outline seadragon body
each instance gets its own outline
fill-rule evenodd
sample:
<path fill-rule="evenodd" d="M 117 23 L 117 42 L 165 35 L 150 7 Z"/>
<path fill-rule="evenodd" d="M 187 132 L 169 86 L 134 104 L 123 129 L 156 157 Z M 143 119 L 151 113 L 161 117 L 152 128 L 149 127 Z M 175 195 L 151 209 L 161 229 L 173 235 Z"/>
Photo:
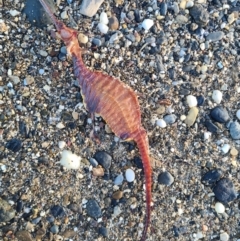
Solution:
<path fill-rule="evenodd" d="M 74 68 L 74 73 L 78 80 L 81 90 L 82 97 L 87 110 L 92 114 L 97 113 L 104 119 L 115 134 L 117 136 L 124 140 L 132 140 L 136 142 L 142 159 L 144 169 L 146 192 L 146 215 L 145 224 L 142 236 L 141 241 L 145 240 L 150 222 L 151 210 L 151 174 L 152 174 L 149 155 L 149 147 L 147 134 L 141 123 L 141 115 L 139 103 L 136 95 L 132 89 L 118 79 L 103 73 L 90 70 L 84 65 L 82 58 L 82 51 L 79 45 L 76 30 L 66 27 L 61 21 L 57 20 L 47 5 L 44 0 L 39 0 L 53 22 L 62 40 L 65 44 L 69 55 L 72 56 Z"/>

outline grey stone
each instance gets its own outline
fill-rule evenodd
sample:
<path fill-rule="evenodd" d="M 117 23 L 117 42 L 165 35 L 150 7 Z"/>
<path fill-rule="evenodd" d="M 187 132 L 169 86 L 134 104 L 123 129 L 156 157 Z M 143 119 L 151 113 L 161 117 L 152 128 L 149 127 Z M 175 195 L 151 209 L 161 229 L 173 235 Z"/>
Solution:
<path fill-rule="evenodd" d="M 215 31 L 217 32 L 213 32 L 209 34 L 208 35 L 206 38 L 206 40 L 214 42 L 217 41 L 221 40 L 225 35 L 224 32 L 220 31 Z"/>
<path fill-rule="evenodd" d="M 209 19 L 209 12 L 208 14 L 206 7 L 205 9 L 202 5 L 198 4 L 196 4 L 191 8 L 190 9 L 190 15 L 192 16 L 196 23 L 202 26 L 204 26 L 208 23 Z"/>
<path fill-rule="evenodd" d="M 175 123 L 175 122 L 177 118 L 177 116 L 173 114 L 169 114 L 169 115 L 164 116 L 163 120 L 164 118 L 164 120 L 167 124 L 171 124 Z"/>
<path fill-rule="evenodd" d="M 88 201 L 86 207 L 87 214 L 91 217 L 95 219 L 96 219 L 102 216 L 102 214 L 101 209 L 99 205 L 96 201 L 96 200 L 91 199 L 91 200 Z"/>
<path fill-rule="evenodd" d="M 240 124 L 237 122 L 232 122 L 230 126 L 230 134 L 232 138 L 236 140 L 240 139 Z"/>
<path fill-rule="evenodd" d="M 7 222 L 9 221 L 15 217 L 15 212 L 13 208 L 12 210 L 12 208 L 8 203 L 8 202 L 0 198 L 0 222 Z"/>
<path fill-rule="evenodd" d="M 105 0 L 83 0 L 83 1 L 80 7 L 80 13 L 84 15 L 89 17 L 93 17 L 96 13 L 103 2 Z"/>

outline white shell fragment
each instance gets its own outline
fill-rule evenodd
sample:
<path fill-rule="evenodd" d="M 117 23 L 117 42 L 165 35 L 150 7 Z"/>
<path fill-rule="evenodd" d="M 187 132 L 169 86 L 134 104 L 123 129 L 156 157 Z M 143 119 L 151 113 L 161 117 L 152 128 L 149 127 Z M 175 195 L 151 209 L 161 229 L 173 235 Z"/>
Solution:
<path fill-rule="evenodd" d="M 192 95 L 188 95 L 187 98 L 187 103 L 190 108 L 192 107 L 196 107 L 197 105 L 197 101 L 196 97 Z"/>
<path fill-rule="evenodd" d="M 98 22 L 98 27 L 101 33 L 106 34 L 108 31 L 109 27 L 106 25 L 100 22 L 99 24 Z"/>
<path fill-rule="evenodd" d="M 214 90 L 212 96 L 213 101 L 218 104 L 220 104 L 222 99 L 222 92 L 218 90 Z"/>
<path fill-rule="evenodd" d="M 147 31 L 152 27 L 154 23 L 153 20 L 149 19 L 145 19 L 142 23 L 142 27 Z"/>
<path fill-rule="evenodd" d="M 218 213 L 224 213 L 225 212 L 225 208 L 223 204 L 219 202 L 218 201 L 215 205 L 215 211 Z"/>
<path fill-rule="evenodd" d="M 133 170 L 131 169 L 127 169 L 125 172 L 125 176 L 127 181 L 129 182 L 133 182 L 135 179 L 135 174 Z"/>
<path fill-rule="evenodd" d="M 80 162 L 81 158 L 75 154 L 74 155 L 71 151 L 65 150 L 63 150 L 62 155 L 60 162 L 60 164 L 67 168 L 68 169 L 78 169 L 80 166 Z"/>

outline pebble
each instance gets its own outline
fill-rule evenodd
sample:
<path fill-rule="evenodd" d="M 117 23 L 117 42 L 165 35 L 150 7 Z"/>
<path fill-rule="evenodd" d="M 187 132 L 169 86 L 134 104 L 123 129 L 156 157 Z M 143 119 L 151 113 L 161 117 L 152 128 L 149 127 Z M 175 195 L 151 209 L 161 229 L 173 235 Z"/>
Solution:
<path fill-rule="evenodd" d="M 62 149 L 66 146 L 66 142 L 64 141 L 60 141 L 58 142 L 58 146 L 61 150 Z"/>
<path fill-rule="evenodd" d="M 216 184 L 213 190 L 214 193 L 217 200 L 223 203 L 228 203 L 236 199 L 237 198 L 237 194 L 235 190 L 234 186 L 231 180 L 227 178 L 222 178 L 224 179 L 219 180 Z"/>
<path fill-rule="evenodd" d="M 214 108 L 210 111 L 210 114 L 211 118 L 217 122 L 222 123 L 227 123 L 225 122 L 229 121 L 230 118 L 228 113 L 226 109 L 221 106 L 218 106 Z"/>
<path fill-rule="evenodd" d="M 51 232 L 56 234 L 59 233 L 59 226 L 57 225 L 53 225 L 50 229 Z"/>
<path fill-rule="evenodd" d="M 238 18 L 239 13 L 236 11 L 232 12 L 232 13 L 228 15 L 228 23 L 231 24 L 237 20 Z"/>
<path fill-rule="evenodd" d="M 228 241 L 229 239 L 230 238 L 228 233 L 224 232 L 220 234 L 220 241 Z"/>
<path fill-rule="evenodd" d="M 198 96 L 196 97 L 197 99 L 197 106 L 201 106 L 204 105 L 205 99 L 203 95 Z"/>
<path fill-rule="evenodd" d="M 112 158 L 107 152 L 103 151 L 99 151 L 95 153 L 94 157 L 99 164 L 106 170 L 108 170 L 110 168 L 112 160 Z"/>
<path fill-rule="evenodd" d="M 207 24 L 209 21 L 209 13 L 208 13 L 206 8 L 205 8 L 200 4 L 196 4 L 191 8 L 190 8 L 189 12 L 191 16 L 192 16 L 196 23 L 202 26 L 208 25 Z"/>
<path fill-rule="evenodd" d="M 211 185 L 215 183 L 221 178 L 222 174 L 222 170 L 220 169 L 214 169 L 212 170 L 211 170 L 205 173 L 202 178 L 201 181 L 203 183 L 206 185 Z"/>
<path fill-rule="evenodd" d="M 229 144 L 224 144 L 221 149 L 224 154 L 227 154 L 229 151 L 231 147 Z"/>
<path fill-rule="evenodd" d="M 109 23 L 108 17 L 106 13 L 104 12 L 103 11 L 100 15 L 100 23 L 102 23 L 106 25 Z"/>
<path fill-rule="evenodd" d="M 122 198 L 123 196 L 123 192 L 119 190 L 115 192 L 114 192 L 112 196 L 113 199 L 118 200 Z"/>
<path fill-rule="evenodd" d="M 166 120 L 160 119 L 159 118 L 156 122 L 156 125 L 162 128 L 165 128 L 167 125 L 165 121 Z"/>
<path fill-rule="evenodd" d="M 0 223 L 3 222 L 7 222 L 14 218 L 15 216 L 15 211 L 11 206 L 10 204 L 9 206 L 9 203 L 0 197 Z"/>
<path fill-rule="evenodd" d="M 158 183 L 164 185 L 169 186 L 174 182 L 174 178 L 169 172 L 165 171 L 165 172 L 160 173 L 158 177 Z"/>
<path fill-rule="evenodd" d="M 92 43 L 97 46 L 101 46 L 102 44 L 102 43 L 101 39 L 97 38 L 93 38 Z"/>
<path fill-rule="evenodd" d="M 88 41 L 88 36 L 85 35 L 81 33 L 79 33 L 78 36 L 78 41 L 83 44 L 86 44 Z"/>
<path fill-rule="evenodd" d="M 193 125 L 196 120 L 199 111 L 197 107 L 192 107 L 189 111 L 187 116 L 186 117 L 185 122 L 189 127 Z"/>
<path fill-rule="evenodd" d="M 116 185 L 122 185 L 124 178 L 122 174 L 120 174 L 115 178 L 114 183 Z"/>
<path fill-rule="evenodd" d="M 113 16 L 109 18 L 109 26 L 110 30 L 114 30 L 113 31 L 118 29 L 119 27 L 119 23 L 118 19 L 114 16 Z"/>
<path fill-rule="evenodd" d="M 24 84 L 25 86 L 33 84 L 35 80 L 33 76 L 27 76 L 24 80 Z"/>
<path fill-rule="evenodd" d="M 194 2 L 190 0 L 190 2 L 189 0 L 186 4 L 186 8 L 189 9 L 187 8 L 192 8 L 194 6 Z"/>
<path fill-rule="evenodd" d="M 98 22 L 98 27 L 101 33 L 106 34 L 108 32 L 109 28 L 108 26 L 100 22 L 99 24 Z"/>
<path fill-rule="evenodd" d="M 81 14 L 89 17 L 93 17 L 96 13 L 100 7 L 104 0 L 83 0 L 81 5 L 80 8 L 80 12 Z"/>
<path fill-rule="evenodd" d="M 211 136 L 211 132 L 206 131 L 208 132 L 204 132 L 204 141 L 209 140 Z"/>
<path fill-rule="evenodd" d="M 196 97 L 192 95 L 188 95 L 187 98 L 187 103 L 190 108 L 192 107 L 196 107 L 198 103 L 197 100 L 197 98 Z"/>
<path fill-rule="evenodd" d="M 222 92 L 218 90 L 214 90 L 212 94 L 212 98 L 215 103 L 220 104 L 222 99 Z"/>
<path fill-rule="evenodd" d="M 133 182 L 135 179 L 135 174 L 133 170 L 132 169 L 128 169 L 125 171 L 125 175 L 127 182 Z"/>
<path fill-rule="evenodd" d="M 113 216 L 116 217 L 120 215 L 122 211 L 118 205 L 116 207 L 115 205 L 113 212 Z"/>
<path fill-rule="evenodd" d="M 240 108 L 236 113 L 236 117 L 240 120 Z"/>
<path fill-rule="evenodd" d="M 93 176 L 100 176 L 98 177 L 104 176 L 104 169 L 100 166 L 92 169 Z"/>
<path fill-rule="evenodd" d="M 55 126 L 59 129 L 61 129 L 65 128 L 65 126 L 62 122 L 60 122 Z"/>
<path fill-rule="evenodd" d="M 163 118 L 166 124 L 172 124 L 176 122 L 177 116 L 174 114 L 170 114 L 165 116 L 163 117 L 165 118 Z"/>
<path fill-rule="evenodd" d="M 232 147 L 230 151 L 230 154 L 234 157 L 238 155 L 238 150 L 234 147 Z"/>
<path fill-rule="evenodd" d="M 31 234 L 26 230 L 21 230 L 17 232 L 16 233 L 16 237 L 18 241 L 33 241 Z"/>
<path fill-rule="evenodd" d="M 186 24 L 188 22 L 188 18 L 186 16 L 179 14 L 178 16 L 177 14 L 176 21 L 178 24 Z"/>
<path fill-rule="evenodd" d="M 215 210 L 217 213 L 221 213 L 220 214 L 225 212 L 225 207 L 222 203 L 218 202 L 215 204 Z"/>
<path fill-rule="evenodd" d="M 61 19 L 68 19 L 68 16 L 67 11 L 63 11 L 60 16 L 61 16 Z"/>
<path fill-rule="evenodd" d="M 22 147 L 22 143 L 21 140 L 14 138 L 12 139 L 6 143 L 6 148 L 14 152 L 18 152 L 21 148 Z"/>
<path fill-rule="evenodd" d="M 225 35 L 224 32 L 220 31 L 215 31 L 217 32 L 213 32 L 207 35 L 206 39 L 207 41 L 211 41 L 213 42 L 221 40 Z"/>
<path fill-rule="evenodd" d="M 45 69 L 39 69 L 39 74 L 42 75 L 43 75 L 45 71 L 43 70 Z"/>
<path fill-rule="evenodd" d="M 16 86 L 19 82 L 20 84 L 20 78 L 17 76 L 11 75 L 13 76 L 9 76 L 9 78 L 12 82 L 13 80 L 13 82 Z"/>
<path fill-rule="evenodd" d="M 239 140 L 240 138 L 240 125 L 239 123 L 235 121 L 236 122 L 232 122 L 230 125 L 230 129 L 229 127 L 230 131 L 230 133 L 231 137 L 235 140 Z"/>
<path fill-rule="evenodd" d="M 91 199 L 87 202 L 86 206 L 86 210 L 88 215 L 89 216 L 95 219 L 96 220 L 102 216 L 101 208 L 100 207 L 96 200 L 92 199 Z"/>
<path fill-rule="evenodd" d="M 108 229 L 102 226 L 103 227 L 100 227 L 98 231 L 101 236 L 102 234 L 102 236 L 107 238 L 109 236 L 109 232 Z"/>
<path fill-rule="evenodd" d="M 163 2 L 160 3 L 160 13 L 162 16 L 166 16 L 168 8 L 167 3 L 163 1 Z"/>
<path fill-rule="evenodd" d="M 20 198 L 17 202 L 16 209 L 17 212 L 21 212 L 23 208 L 23 203 L 21 199 Z"/>
<path fill-rule="evenodd" d="M 80 166 L 81 157 L 80 157 L 68 150 L 64 150 L 63 149 L 62 154 L 60 161 L 60 164 L 64 166 L 65 168 L 70 169 L 78 169 Z"/>
<path fill-rule="evenodd" d="M 142 27 L 147 31 L 152 27 L 154 23 L 152 19 L 145 19 L 142 23 Z"/>
<path fill-rule="evenodd" d="M 97 167 L 98 166 L 98 162 L 95 160 L 97 159 L 91 158 L 89 160 L 91 164 L 93 167 Z"/>
<path fill-rule="evenodd" d="M 14 9 L 11 9 L 9 12 L 11 16 L 15 17 L 16 16 L 20 14 L 21 12 L 18 11 Z"/>
<path fill-rule="evenodd" d="M 53 205 L 55 206 L 51 207 L 50 211 L 54 218 L 62 218 L 66 216 L 66 214 L 63 208 L 59 205 Z"/>

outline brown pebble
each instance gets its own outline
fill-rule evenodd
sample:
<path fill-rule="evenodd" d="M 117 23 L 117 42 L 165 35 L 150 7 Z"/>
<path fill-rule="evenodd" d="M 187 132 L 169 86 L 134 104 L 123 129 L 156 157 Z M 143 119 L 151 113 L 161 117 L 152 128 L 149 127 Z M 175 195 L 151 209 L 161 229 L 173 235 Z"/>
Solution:
<path fill-rule="evenodd" d="M 113 192 L 112 198 L 118 200 L 122 198 L 123 196 L 123 192 L 119 190 L 117 191 L 114 193 Z"/>
<path fill-rule="evenodd" d="M 94 168 L 92 170 L 93 176 L 104 176 L 104 169 L 103 168 L 99 166 L 100 167 Z"/>
<path fill-rule="evenodd" d="M 202 231 L 206 232 L 207 230 L 208 232 L 208 226 L 206 225 L 202 225 Z"/>
<path fill-rule="evenodd" d="M 76 232 L 72 230 L 65 230 L 62 235 L 64 237 L 68 239 L 74 237 L 76 234 Z"/>
<path fill-rule="evenodd" d="M 32 241 L 32 239 L 31 235 L 28 231 L 24 230 L 20 230 L 22 231 L 18 231 L 16 234 L 17 239 L 20 241 Z"/>
<path fill-rule="evenodd" d="M 232 149 L 231 147 L 230 154 L 235 157 L 236 156 L 238 155 L 238 151 L 234 146 Z"/>
<path fill-rule="evenodd" d="M 81 33 L 79 33 L 78 37 L 78 41 L 83 44 L 86 44 L 88 41 L 88 37 L 85 35 Z"/>
<path fill-rule="evenodd" d="M 109 20 L 109 28 L 112 30 L 117 30 L 119 27 L 119 23 L 118 19 L 114 16 L 112 17 L 110 17 Z"/>

